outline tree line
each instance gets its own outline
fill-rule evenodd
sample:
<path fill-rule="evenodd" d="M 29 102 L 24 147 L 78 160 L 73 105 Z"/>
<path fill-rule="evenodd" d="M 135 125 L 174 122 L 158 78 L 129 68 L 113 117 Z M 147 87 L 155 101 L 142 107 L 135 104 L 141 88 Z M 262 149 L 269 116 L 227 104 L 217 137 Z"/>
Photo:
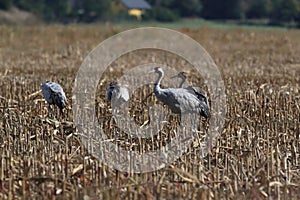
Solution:
<path fill-rule="evenodd" d="M 174 21 L 183 17 L 197 17 L 207 19 L 225 20 L 228 19 L 242 20 L 261 19 L 267 19 L 271 23 L 277 24 L 284 23 L 291 23 L 291 22 L 300 24 L 300 0 L 183 0 L 146 0 L 153 8 L 144 13 L 143 20 Z M 118 0 L 0 0 L 0 9 L 7 10 L 14 6 L 33 13 L 48 22 L 91 22 L 99 20 L 112 20 L 116 18 L 126 18 L 126 12 L 112 13 L 113 7 Z"/>

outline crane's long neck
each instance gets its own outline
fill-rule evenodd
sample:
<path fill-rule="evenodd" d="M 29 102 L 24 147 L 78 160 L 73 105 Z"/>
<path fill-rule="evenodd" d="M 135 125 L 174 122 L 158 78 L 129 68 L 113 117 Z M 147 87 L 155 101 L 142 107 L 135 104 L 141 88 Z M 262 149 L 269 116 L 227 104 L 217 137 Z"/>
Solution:
<path fill-rule="evenodd" d="M 181 78 L 181 81 L 179 85 L 179 88 L 182 88 L 184 83 L 186 79 L 185 78 Z"/>
<path fill-rule="evenodd" d="M 161 88 L 160 89 L 161 80 L 163 79 L 164 75 L 164 73 L 160 71 L 159 74 L 157 81 L 155 83 L 154 89 L 154 93 L 157 94 L 160 92 Z"/>

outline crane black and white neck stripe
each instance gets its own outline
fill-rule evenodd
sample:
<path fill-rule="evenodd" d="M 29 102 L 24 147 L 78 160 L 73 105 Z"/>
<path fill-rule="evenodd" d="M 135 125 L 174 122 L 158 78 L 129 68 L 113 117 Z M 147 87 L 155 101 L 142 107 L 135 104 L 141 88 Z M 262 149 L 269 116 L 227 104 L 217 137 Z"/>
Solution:
<path fill-rule="evenodd" d="M 206 118 L 209 118 L 210 116 L 209 108 L 207 104 L 203 101 L 199 100 L 196 95 L 192 94 L 191 92 L 184 88 L 169 88 L 163 89 L 159 86 L 164 76 L 164 74 L 163 69 L 159 67 L 155 67 L 153 71 L 159 75 L 157 81 L 155 82 L 154 89 L 155 96 L 156 96 L 158 100 L 159 100 L 165 104 L 170 108 L 173 113 L 180 114 L 196 113 Z"/>

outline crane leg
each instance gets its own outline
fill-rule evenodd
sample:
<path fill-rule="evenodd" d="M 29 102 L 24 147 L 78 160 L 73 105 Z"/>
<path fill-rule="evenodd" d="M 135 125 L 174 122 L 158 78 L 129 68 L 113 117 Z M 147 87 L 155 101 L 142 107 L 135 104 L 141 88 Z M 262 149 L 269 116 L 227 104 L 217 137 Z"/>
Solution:
<path fill-rule="evenodd" d="M 55 117 L 56 119 L 60 119 L 60 108 L 57 106 L 54 107 L 56 108 Z"/>
<path fill-rule="evenodd" d="M 60 116 L 63 120 L 64 116 L 65 118 L 64 114 L 63 109 L 60 109 Z"/>
<path fill-rule="evenodd" d="M 179 117 L 178 121 L 179 119 L 179 125 L 181 125 L 182 119 L 182 114 L 180 114 Z"/>
<path fill-rule="evenodd" d="M 113 105 L 112 110 L 112 116 L 115 123 L 118 124 L 118 121 L 116 116 L 117 112 L 116 114 L 116 109 Z"/>
<path fill-rule="evenodd" d="M 50 104 L 48 104 L 48 111 L 51 118 L 53 115 L 52 109 Z"/>

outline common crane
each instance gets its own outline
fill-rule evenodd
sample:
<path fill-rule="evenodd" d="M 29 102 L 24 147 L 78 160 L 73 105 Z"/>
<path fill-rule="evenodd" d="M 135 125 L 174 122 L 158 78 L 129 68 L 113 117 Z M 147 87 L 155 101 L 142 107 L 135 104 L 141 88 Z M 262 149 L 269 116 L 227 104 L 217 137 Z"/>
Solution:
<path fill-rule="evenodd" d="M 124 109 L 124 107 L 126 103 L 129 99 L 129 93 L 127 88 L 123 86 L 121 86 L 118 82 L 114 81 L 112 81 L 109 85 L 109 86 L 106 92 L 107 98 L 107 100 L 111 102 L 112 110 L 113 108 L 113 114 L 116 108 L 120 108 Z"/>
<path fill-rule="evenodd" d="M 204 101 L 207 105 L 209 108 L 208 99 L 207 101 L 207 96 L 206 92 L 205 92 L 199 87 L 191 86 L 186 87 L 184 88 L 186 89 L 191 93 L 197 96 L 200 101 Z M 179 88 L 182 88 L 185 81 L 186 81 L 187 77 L 185 72 L 179 72 L 178 74 L 170 78 L 180 78 L 181 80 L 180 85 L 179 83 Z"/>
<path fill-rule="evenodd" d="M 48 108 L 50 115 L 53 115 L 51 105 L 54 105 L 58 107 L 60 111 L 61 114 L 64 115 L 63 110 L 66 106 L 67 100 L 64 92 L 62 87 L 58 83 L 47 81 L 41 85 L 43 95 L 48 104 Z"/>
<path fill-rule="evenodd" d="M 156 73 L 159 75 L 157 81 L 155 82 L 154 89 L 155 96 L 156 96 L 158 100 L 159 100 L 165 104 L 170 108 L 173 113 L 178 114 L 182 114 L 195 113 L 200 115 L 206 118 L 210 118 L 210 114 L 208 106 L 205 102 L 198 99 L 196 95 L 192 94 L 188 89 L 184 88 L 169 88 L 163 89 L 159 86 L 164 76 L 164 72 L 162 68 L 160 67 L 155 67 L 153 71 L 150 71 Z"/>

